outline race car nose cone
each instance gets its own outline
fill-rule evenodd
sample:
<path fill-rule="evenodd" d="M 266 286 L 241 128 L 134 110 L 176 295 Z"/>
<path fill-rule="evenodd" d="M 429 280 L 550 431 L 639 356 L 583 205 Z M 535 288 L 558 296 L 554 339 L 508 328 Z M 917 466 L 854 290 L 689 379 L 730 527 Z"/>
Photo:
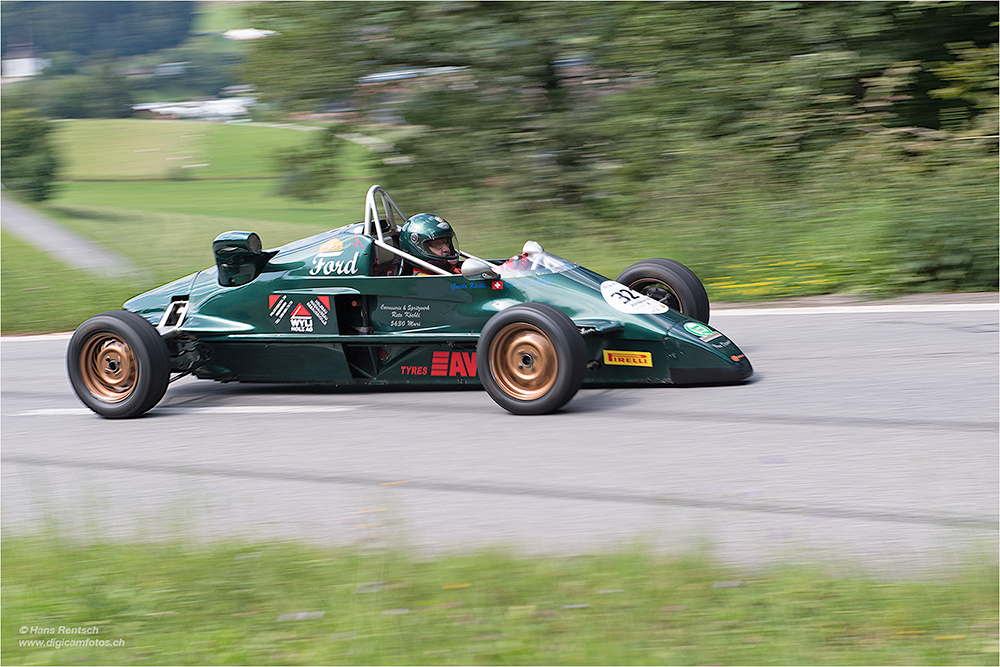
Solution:
<path fill-rule="evenodd" d="M 673 326 L 664 341 L 668 348 L 676 357 L 677 363 L 671 367 L 670 376 L 673 383 L 680 385 L 716 384 L 730 384 L 745 381 L 753 375 L 753 369 L 745 354 L 726 336 L 708 325 L 691 320 Z"/>

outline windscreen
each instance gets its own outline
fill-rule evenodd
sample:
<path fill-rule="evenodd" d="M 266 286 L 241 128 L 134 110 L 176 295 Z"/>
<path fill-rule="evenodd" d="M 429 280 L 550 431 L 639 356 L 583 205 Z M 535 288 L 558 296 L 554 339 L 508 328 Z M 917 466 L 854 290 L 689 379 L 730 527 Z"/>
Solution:
<path fill-rule="evenodd" d="M 578 265 L 555 255 L 543 251 L 515 256 L 501 264 L 498 271 L 499 275 L 504 278 L 513 278 L 531 275 L 539 275 L 565 272 L 577 267 Z"/>

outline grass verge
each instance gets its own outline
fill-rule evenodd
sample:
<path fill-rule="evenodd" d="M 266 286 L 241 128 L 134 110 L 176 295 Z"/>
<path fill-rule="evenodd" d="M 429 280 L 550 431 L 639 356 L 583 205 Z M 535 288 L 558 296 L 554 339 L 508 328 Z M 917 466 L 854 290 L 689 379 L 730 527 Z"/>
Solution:
<path fill-rule="evenodd" d="M 124 301 L 137 293 L 154 285 L 144 281 L 109 280 L 88 275 L 65 265 L 4 232 L 0 237 L 1 260 L 0 265 L 0 319 L 3 334 L 59 332 L 73 330 L 88 317 L 101 312 L 120 308 Z"/>
<path fill-rule="evenodd" d="M 977 566 L 948 581 L 886 583 L 806 569 L 782 569 L 752 575 L 738 574 L 703 558 L 666 558 L 638 549 L 607 555 L 564 558 L 526 558 L 495 551 L 422 560 L 394 551 L 322 548 L 300 544 L 252 544 L 224 542 L 195 546 L 178 543 L 72 544 L 50 537 L 5 536 L 3 540 L 2 657 L 5 664 L 859 664 L 997 664 L 998 581 L 996 567 Z M 120 641 L 117 646 L 71 645 L 68 640 Z"/>

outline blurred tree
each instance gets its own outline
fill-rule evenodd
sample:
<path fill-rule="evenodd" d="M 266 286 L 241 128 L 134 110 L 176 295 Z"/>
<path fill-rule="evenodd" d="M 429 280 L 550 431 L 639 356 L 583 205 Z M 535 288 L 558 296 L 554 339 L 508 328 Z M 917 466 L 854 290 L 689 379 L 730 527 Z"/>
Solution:
<path fill-rule="evenodd" d="M 132 100 L 125 77 L 115 72 L 113 68 L 113 61 L 107 60 L 102 62 L 97 66 L 97 70 L 89 79 L 90 90 L 87 97 L 90 115 L 94 117 L 107 118 L 124 118 L 132 115 Z"/>
<path fill-rule="evenodd" d="M 868 115 L 890 102 L 892 115 L 878 114 L 878 123 L 938 128 L 943 101 L 927 93 L 941 86 L 933 65 L 956 59 L 945 43 L 958 34 L 983 46 L 997 43 L 995 3 L 752 3 L 715 4 L 683 8 L 657 7 L 655 14 L 647 7 L 629 4 L 611 5 L 613 30 L 604 49 L 607 59 L 622 66 L 657 72 L 648 85 L 628 91 L 614 100 L 614 117 L 641 121 L 630 126 L 630 146 L 649 146 L 660 136 L 673 143 L 721 141 L 734 148 L 766 153 L 789 179 L 819 152 L 872 124 Z M 904 83 L 892 90 L 891 99 L 874 100 L 867 84 L 903 61 L 912 64 Z M 641 151 L 643 157 L 630 173 L 641 176 L 655 175 L 668 166 L 654 153 Z M 644 114 L 629 113 L 638 107 Z"/>
<path fill-rule="evenodd" d="M 30 90 L 29 96 L 23 99 L 29 108 L 35 107 L 41 110 L 46 116 L 54 118 L 91 118 L 89 102 L 90 90 L 90 77 L 79 75 L 74 75 L 30 82 L 29 86 L 23 86 L 26 90 Z"/>
<path fill-rule="evenodd" d="M 4 27 L 2 38 L 2 51 L 5 55 L 11 46 L 32 45 L 38 55 L 66 51 L 85 55 L 109 50 L 121 56 L 145 53 L 177 45 L 183 42 L 194 19 L 195 2 L 177 1 L 101 1 L 87 2 L 61 1 L 49 2 L 17 1 L 0 4 L 0 19 Z"/>
<path fill-rule="evenodd" d="M 1000 51 L 996 42 L 985 48 L 979 48 L 968 42 L 949 45 L 957 59 L 938 66 L 935 71 L 943 86 L 930 92 L 931 97 L 956 103 L 942 107 L 940 114 L 942 127 L 960 132 L 968 139 L 976 141 L 979 147 L 989 151 L 995 151 L 996 142 L 991 140 L 1000 123 L 1000 77 L 998 71 Z"/>
<path fill-rule="evenodd" d="M 279 195 L 290 196 L 308 201 L 318 198 L 323 190 L 334 185 L 339 174 L 340 148 L 343 144 L 337 138 L 334 129 L 328 129 L 322 133 L 320 140 L 303 148 L 287 150 L 276 157 L 283 176 L 278 191 Z"/>
<path fill-rule="evenodd" d="M 880 134 L 887 143 L 885 150 L 896 157 L 896 167 L 888 177 L 895 184 L 901 223 L 887 230 L 885 244 L 892 249 L 897 268 L 894 279 L 910 291 L 948 291 L 998 288 L 1000 241 L 997 234 L 997 129 L 1000 124 L 998 109 L 998 49 L 996 43 L 982 49 L 968 42 L 948 45 L 957 58 L 933 70 L 942 87 L 930 91 L 930 95 L 946 104 L 939 109 L 940 129 L 930 130 L 920 127 L 884 128 Z M 892 113 L 892 101 L 900 97 L 885 93 L 902 86 L 889 70 L 871 85 L 871 91 L 881 91 L 882 113 Z M 897 71 L 912 70 L 912 64 L 903 64 Z"/>
<path fill-rule="evenodd" d="M 83 69 L 80 73 L 68 76 L 46 77 L 19 83 L 16 94 L 5 100 L 7 108 L 37 109 L 42 115 L 52 118 L 124 118 L 132 115 L 132 95 L 126 77 L 114 72 L 112 60 L 104 60 L 97 65 Z"/>
<path fill-rule="evenodd" d="M 928 93 L 943 87 L 938 66 L 957 60 L 947 41 L 962 39 L 980 48 L 996 43 L 996 4 L 971 2 L 753 3 L 424 3 L 384 2 L 380 3 L 262 3 L 249 7 L 254 25 L 281 33 L 255 44 L 247 73 L 266 99 L 290 110 L 314 109 L 351 95 L 363 107 L 421 128 L 396 144 L 401 156 L 389 173 L 400 184 L 435 188 L 491 185 L 526 205 L 548 200 L 585 205 L 591 214 L 616 217 L 633 214 L 645 195 L 645 182 L 677 172 L 680 156 L 754 155 L 778 180 L 792 184 L 821 152 L 877 123 L 938 128 L 942 109 L 961 106 L 973 117 L 986 102 L 962 95 L 947 100 Z M 882 113 L 870 85 L 901 61 L 913 67 L 891 94 L 892 113 Z M 459 68 L 446 75 L 420 76 L 435 67 Z M 396 71 L 398 78 L 365 76 Z"/>
<path fill-rule="evenodd" d="M 3 111 L 0 132 L 0 176 L 5 187 L 33 201 L 44 201 L 51 194 L 59 163 L 50 136 L 52 125 L 27 110 Z"/>
<path fill-rule="evenodd" d="M 41 77 L 49 77 L 71 75 L 76 73 L 79 66 L 85 61 L 81 55 L 71 51 L 58 51 L 46 54 L 51 65 L 43 70 Z"/>
<path fill-rule="evenodd" d="M 479 184 L 485 180 L 519 190 L 532 199 L 579 199 L 588 176 L 580 161 L 592 137 L 575 114 L 560 62 L 567 49 L 566 40 L 589 18 L 585 7 L 556 3 L 338 3 L 330 4 L 266 3 L 249 8 L 254 24 L 280 33 L 255 45 L 246 74 L 257 84 L 263 98 L 292 110 L 314 109 L 328 102 L 350 96 L 369 109 L 395 104 L 406 122 L 424 127 L 425 133 L 398 142 L 397 147 L 418 165 L 420 183 L 456 186 Z M 380 82 L 364 78 L 365 74 L 390 74 Z"/>

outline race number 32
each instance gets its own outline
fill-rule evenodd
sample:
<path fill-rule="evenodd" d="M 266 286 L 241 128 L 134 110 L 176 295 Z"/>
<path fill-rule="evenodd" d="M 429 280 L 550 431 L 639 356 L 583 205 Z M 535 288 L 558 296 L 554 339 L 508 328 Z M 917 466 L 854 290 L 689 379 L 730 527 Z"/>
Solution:
<path fill-rule="evenodd" d="M 636 314 L 653 314 L 666 312 L 669 308 L 664 304 L 639 293 L 616 281 L 609 280 L 601 283 L 601 293 L 607 303 L 620 312 Z"/>

